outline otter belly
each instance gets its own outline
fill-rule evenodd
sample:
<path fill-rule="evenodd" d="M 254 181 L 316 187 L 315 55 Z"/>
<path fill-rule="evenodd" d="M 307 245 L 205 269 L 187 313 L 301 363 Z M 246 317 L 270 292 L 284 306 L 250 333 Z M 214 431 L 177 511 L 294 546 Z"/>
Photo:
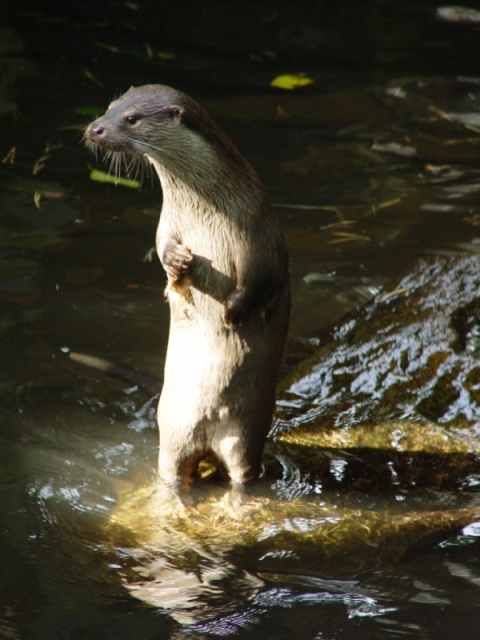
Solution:
<path fill-rule="evenodd" d="M 273 326 L 266 327 L 260 313 L 253 314 L 244 325 L 230 329 L 224 326 L 219 303 L 209 300 L 204 302 L 219 306 L 213 311 L 210 307 L 206 316 L 173 295 L 170 299 L 171 321 L 163 387 L 158 409 L 160 436 L 159 475 L 166 483 L 188 483 L 195 474 L 199 461 L 212 453 L 228 474 L 232 483 L 244 483 L 258 475 L 262 450 L 272 420 L 277 372 L 283 350 L 284 332 Z M 277 315 L 283 317 L 288 311 L 284 300 L 280 303 Z"/>

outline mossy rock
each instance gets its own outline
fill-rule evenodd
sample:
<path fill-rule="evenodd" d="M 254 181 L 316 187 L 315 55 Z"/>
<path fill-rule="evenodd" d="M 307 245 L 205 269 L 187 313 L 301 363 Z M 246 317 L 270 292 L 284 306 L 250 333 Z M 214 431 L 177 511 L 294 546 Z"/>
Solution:
<path fill-rule="evenodd" d="M 306 431 L 312 434 L 340 429 L 346 432 L 349 428 L 367 424 L 374 425 L 404 418 L 419 425 L 435 423 L 449 427 L 463 427 L 475 424 L 480 418 L 480 361 L 478 357 L 480 348 L 480 285 L 480 260 L 478 256 L 452 256 L 420 259 L 409 272 L 398 279 L 357 315 L 336 329 L 328 342 L 282 385 L 274 434 L 278 435 L 290 432 L 300 424 L 302 433 Z"/>

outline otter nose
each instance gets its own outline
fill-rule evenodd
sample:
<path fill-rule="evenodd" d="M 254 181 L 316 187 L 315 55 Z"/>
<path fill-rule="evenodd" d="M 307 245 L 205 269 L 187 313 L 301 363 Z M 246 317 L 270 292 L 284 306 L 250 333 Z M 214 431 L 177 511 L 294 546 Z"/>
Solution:
<path fill-rule="evenodd" d="M 103 134 L 105 129 L 104 126 L 100 125 L 94 125 L 96 126 L 91 126 L 90 131 L 93 135 L 100 136 Z"/>

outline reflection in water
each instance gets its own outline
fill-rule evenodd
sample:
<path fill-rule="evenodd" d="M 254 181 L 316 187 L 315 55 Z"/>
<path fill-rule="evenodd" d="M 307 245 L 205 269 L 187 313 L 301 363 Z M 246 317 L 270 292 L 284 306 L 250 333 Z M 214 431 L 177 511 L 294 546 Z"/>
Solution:
<path fill-rule="evenodd" d="M 130 594 L 149 605 L 165 610 L 180 624 L 191 624 L 205 621 L 225 615 L 242 607 L 263 585 L 263 581 L 254 575 L 245 571 L 228 561 L 221 549 L 211 549 L 199 545 L 190 549 L 186 558 L 179 556 L 178 549 L 165 539 L 160 547 L 139 550 L 133 554 L 139 565 L 133 567 L 125 584 Z M 170 545 L 171 552 L 167 553 Z"/>
<path fill-rule="evenodd" d="M 244 497 L 241 504 L 232 503 L 230 494 L 214 497 L 210 492 L 197 494 L 198 503 L 185 513 L 173 513 L 161 490 L 153 487 L 120 498 L 106 531 L 110 545 L 122 559 L 128 549 L 128 561 L 120 570 L 125 587 L 135 597 L 152 606 L 162 608 L 181 624 L 193 624 L 228 615 L 249 600 L 254 609 L 267 605 L 276 606 L 276 589 L 270 590 L 269 585 L 278 582 L 288 585 L 316 586 L 318 593 L 281 597 L 282 606 L 287 607 L 295 603 L 343 603 L 347 608 L 349 617 L 379 616 L 395 609 L 388 607 L 389 596 L 379 594 L 374 584 L 367 590 L 350 580 L 324 580 L 323 575 L 351 576 L 394 565 L 410 551 L 432 538 L 442 539 L 473 520 L 480 512 L 477 507 L 457 508 L 453 499 L 448 507 L 441 498 L 437 510 L 431 511 L 432 501 L 422 506 L 416 501 L 401 505 L 397 502 L 376 510 L 369 503 L 362 505 L 354 498 L 355 506 L 341 508 L 329 502 L 293 497 L 287 500 L 281 498 L 282 484 L 277 481 L 268 492 L 257 489 L 256 495 Z M 254 573 L 241 567 L 246 562 L 257 568 Z"/>

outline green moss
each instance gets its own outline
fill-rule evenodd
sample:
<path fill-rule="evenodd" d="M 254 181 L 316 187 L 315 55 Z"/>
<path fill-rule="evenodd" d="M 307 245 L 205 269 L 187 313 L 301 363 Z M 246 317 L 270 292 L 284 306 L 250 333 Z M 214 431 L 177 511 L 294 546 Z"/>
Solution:
<path fill-rule="evenodd" d="M 442 417 L 450 405 L 459 398 L 459 393 L 458 389 L 454 387 L 453 383 L 456 379 L 461 367 L 458 364 L 453 370 L 446 373 L 438 378 L 429 395 L 421 400 L 416 406 L 418 412 L 427 419 L 436 421 Z"/>

